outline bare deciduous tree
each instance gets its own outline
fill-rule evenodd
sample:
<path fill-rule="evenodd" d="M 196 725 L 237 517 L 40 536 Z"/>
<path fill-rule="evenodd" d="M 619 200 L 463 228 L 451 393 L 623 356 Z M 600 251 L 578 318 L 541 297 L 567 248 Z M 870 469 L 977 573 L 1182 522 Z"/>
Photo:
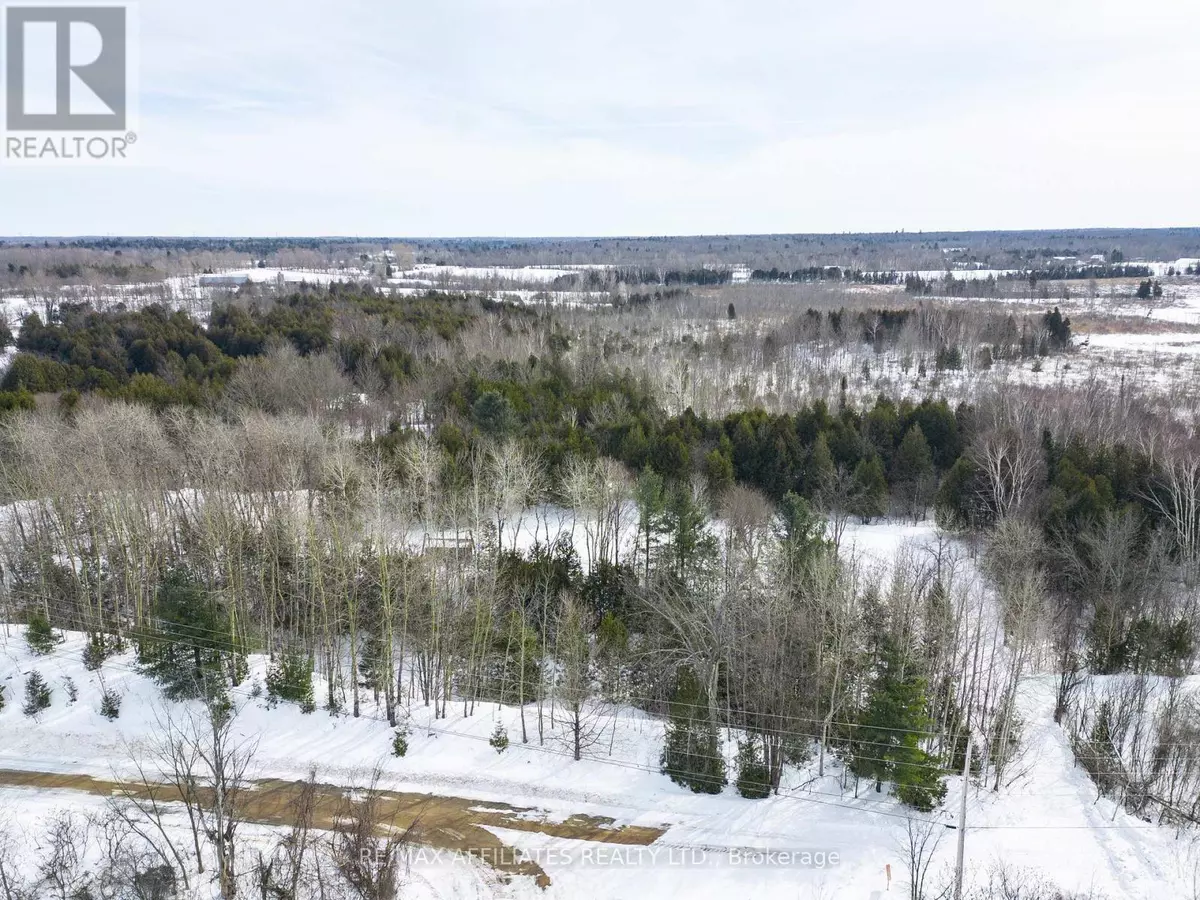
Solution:
<path fill-rule="evenodd" d="M 316 838 L 313 833 L 319 796 L 315 770 L 310 770 L 308 778 L 303 782 L 297 795 L 288 805 L 290 826 L 282 838 L 276 842 L 269 858 L 260 853 L 256 867 L 256 879 L 262 900 L 300 900 L 301 881 L 309 883 L 315 880 L 315 866 Z"/>
<path fill-rule="evenodd" d="M 17 862 L 20 852 L 18 845 L 5 826 L 0 826 L 0 900 L 32 900 L 32 886 L 28 885 Z"/>
<path fill-rule="evenodd" d="M 397 827 L 394 812 L 389 810 L 384 793 L 379 786 L 381 773 L 376 769 L 366 788 L 358 793 L 357 798 L 346 797 L 337 818 L 338 823 L 330 842 L 331 857 L 338 871 L 355 896 L 361 900 L 395 900 L 398 896 L 406 864 L 405 849 L 417 836 L 419 822 L 415 821 L 404 828 Z"/>
<path fill-rule="evenodd" d="M 86 891 L 91 879 L 91 874 L 84 866 L 89 837 L 89 828 L 86 820 L 69 811 L 63 811 L 54 815 L 47 824 L 44 835 L 36 842 L 41 855 L 37 865 L 41 890 L 58 900 L 73 900 Z"/>
<path fill-rule="evenodd" d="M 905 820 L 905 832 L 902 839 L 901 848 L 909 875 L 908 883 L 910 900 L 943 900 L 951 895 L 952 885 L 949 879 L 935 878 L 931 872 L 935 856 L 946 832 L 945 826 L 940 822 L 930 819 L 910 818 Z"/>

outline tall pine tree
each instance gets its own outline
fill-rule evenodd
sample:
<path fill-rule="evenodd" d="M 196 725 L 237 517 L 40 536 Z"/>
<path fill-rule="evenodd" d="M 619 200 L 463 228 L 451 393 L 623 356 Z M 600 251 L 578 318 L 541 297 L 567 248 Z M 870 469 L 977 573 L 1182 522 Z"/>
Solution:
<path fill-rule="evenodd" d="M 916 809 L 928 811 L 937 807 L 944 797 L 946 789 L 939 760 L 920 747 L 933 723 L 926 713 L 926 683 L 905 659 L 902 651 L 890 636 L 882 640 L 878 667 L 866 705 L 853 732 L 851 771 L 858 776 L 876 779 L 876 790 L 881 790 L 884 780 L 895 784 L 897 798 Z"/>
<path fill-rule="evenodd" d="M 932 453 L 920 425 L 914 424 L 906 433 L 900 444 L 892 463 L 892 484 L 898 499 L 903 506 L 905 514 L 915 517 L 923 512 L 931 497 L 934 485 Z"/>
<path fill-rule="evenodd" d="M 853 480 L 853 494 L 850 511 L 861 519 L 864 524 L 869 524 L 871 519 L 886 514 L 888 503 L 888 485 L 882 462 L 876 454 L 860 461 L 854 471 Z"/>

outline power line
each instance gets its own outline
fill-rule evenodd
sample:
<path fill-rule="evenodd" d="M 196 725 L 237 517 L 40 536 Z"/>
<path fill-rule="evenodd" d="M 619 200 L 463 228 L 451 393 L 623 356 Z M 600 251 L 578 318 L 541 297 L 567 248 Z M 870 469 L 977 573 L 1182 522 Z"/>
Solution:
<path fill-rule="evenodd" d="M 136 674 L 145 674 L 140 668 L 123 663 L 118 663 L 110 659 L 105 661 L 104 665 Z M 895 743 L 883 741 L 853 740 L 852 743 L 861 747 L 872 747 L 895 748 Z M 815 737 L 806 732 L 796 731 L 777 731 L 772 733 L 785 737 L 803 738 L 810 741 L 815 741 Z M 939 772 L 947 771 L 943 766 L 932 764 L 911 762 L 908 766 Z M 852 754 L 856 760 L 890 763 L 895 761 L 867 756 L 860 753 Z M 55 658 L 65 660 L 69 659 L 68 651 L 52 651 L 41 658 Z M 501 703 L 497 700 L 465 698 L 453 702 Z M 920 731 L 907 732 L 902 729 L 890 728 L 880 728 L 885 731 L 909 734 L 927 734 Z M 690 708 L 708 711 L 708 707 L 700 704 L 683 704 Z M 730 723 L 722 726 L 742 730 L 746 729 Z M 858 726 L 852 726 L 869 732 L 870 726 Z M 614 708 L 613 719 L 618 718 Z"/>
<path fill-rule="evenodd" d="M 780 791 L 777 796 L 798 801 L 837 806 L 844 808 L 873 814 L 906 819 L 914 819 L 911 815 L 869 809 L 844 803 L 834 803 L 804 796 L 791 792 Z M 590 756 L 585 759 L 590 762 L 626 769 L 657 774 L 663 773 L 661 767 L 642 764 L 632 761 Z M 420 725 L 418 729 L 431 733 L 458 737 L 479 742 L 489 742 L 491 738 L 429 725 Z M 573 751 L 560 751 L 546 746 L 523 743 L 519 746 L 523 749 L 574 760 Z M 123 665 L 113 665 L 112 667 L 130 674 L 142 675 L 137 669 Z M 374 721 L 384 721 L 383 717 L 376 714 L 368 713 L 367 717 Z M 64 659 L 69 658 L 51 653 L 44 656 Z M 714 760 L 718 757 L 704 756 L 705 759 Z M 863 802 L 877 802 L 881 803 L 886 801 L 869 801 L 864 799 Z"/>
<path fill-rule="evenodd" d="M 864 732 L 875 731 L 944 739 L 949 736 L 944 733 L 913 729 L 907 729 L 831 720 L 829 724 Z M 220 639 L 214 643 L 232 653 L 240 651 L 236 643 L 229 640 L 227 633 L 191 625 L 182 627 L 187 631 L 196 632 Z M 895 744 L 885 741 L 860 740 L 852 737 L 849 743 L 863 747 L 875 747 L 894 748 Z M 787 730 L 777 730 L 770 732 L 780 736 L 816 740 L 816 736 L 805 731 Z M 813 723 L 824 726 L 826 720 L 779 714 L 763 714 L 792 721 Z M 686 708 L 709 712 L 709 705 L 672 701 L 667 704 L 680 705 Z M 1073 754 L 1075 759 L 1081 761 L 1111 761 L 1111 757 Z M 664 702 L 657 698 L 648 698 L 636 695 L 625 695 L 625 699 L 657 704 Z M 945 766 L 911 763 L 910 765 L 923 769 L 947 772 Z M 854 757 L 860 760 L 887 763 L 892 761 L 855 753 Z M 1154 757 L 1141 760 L 1144 764 L 1168 761 L 1173 757 Z M 1171 749 L 1197 749 L 1200 744 L 1174 744 Z M 747 726 L 726 722 L 719 726 L 746 730 Z M 501 702 L 494 700 L 486 700 L 466 698 L 463 702 Z M 139 669 L 124 667 L 128 671 L 142 674 Z M 159 619 L 153 619 L 158 625 L 169 624 Z"/>
<path fill-rule="evenodd" d="M 865 808 L 861 803 L 886 801 L 869 801 L 864 798 L 859 805 L 843 802 L 835 802 L 804 795 L 793 791 L 778 791 L 775 795 L 779 798 L 845 809 L 852 811 L 911 821 L 921 821 L 949 826 L 947 822 L 934 818 L 917 816 L 912 814 Z M 974 830 L 1094 830 L 1098 829 L 1119 830 L 1152 830 L 1160 827 L 1152 824 L 1136 825 L 1120 825 L 1113 823 L 1095 825 L 1059 825 L 1055 824 L 1019 825 L 973 825 Z M 629 770 L 660 774 L 661 768 L 637 763 L 632 761 L 597 757 L 586 757 L 587 761 Z M 420 728 L 428 732 L 467 739 L 479 742 L 488 742 L 491 738 L 423 724 Z M 556 750 L 542 745 L 520 744 L 521 749 L 574 760 L 573 752 Z M 119 664 L 112 667 L 130 674 L 142 675 L 136 668 Z M 63 654 L 52 653 L 45 656 L 63 659 L 71 658 Z M 377 721 L 383 721 L 382 716 L 369 714 L 368 718 Z M 963 784 L 963 790 L 969 790 L 969 785 Z M 819 792 L 826 796 L 835 795 Z"/>
<path fill-rule="evenodd" d="M 99 671 L 101 679 L 104 667 L 137 676 L 147 677 L 145 672 L 135 665 L 116 661 L 111 658 L 104 663 Z M 58 650 L 42 655 L 38 658 L 64 661 L 74 661 L 74 655 L 64 650 Z M 909 767 L 946 774 L 948 769 L 940 765 L 910 762 Z M 896 761 L 883 758 L 866 756 L 861 754 L 854 754 L 854 760 L 892 764 Z M 725 755 L 692 754 L 699 758 L 711 761 L 720 761 L 727 765 L 730 759 Z M 499 701 L 487 700 L 476 700 L 475 703 L 486 704 L 499 703 Z M 476 737 L 459 732 L 445 732 L 471 738 Z M 383 720 L 380 716 L 368 714 L 369 718 Z M 836 795 L 818 791 L 829 796 L 844 796 L 840 793 Z M 877 742 L 861 742 L 865 745 L 875 745 Z M 460 699 L 453 702 L 457 703 L 473 701 Z M 880 746 L 891 747 L 891 744 L 877 744 Z M 612 727 L 616 727 L 616 713 Z M 835 757 L 844 766 L 845 761 Z M 807 736 L 796 732 L 796 736 Z M 589 759 L 600 759 L 594 756 Z"/>
<path fill-rule="evenodd" d="M 192 625 L 179 625 L 175 623 L 167 623 L 160 619 L 148 620 L 160 625 L 164 624 L 179 628 L 181 632 L 197 633 L 213 638 L 218 648 L 231 653 L 240 653 L 246 650 L 230 639 L 226 632 Z M 880 731 L 932 738 L 946 738 L 946 733 L 917 729 L 870 725 L 839 720 L 829 720 L 828 725 L 844 728 Z M 750 716 L 784 720 L 824 726 L 827 721 L 823 718 L 815 718 L 775 712 L 751 712 Z M 665 704 L 709 711 L 709 705 L 647 697 L 627 693 L 624 698 L 651 704 Z M 790 736 L 809 736 L 804 732 L 784 730 L 777 730 L 778 734 Z M 70 613 L 78 613 L 77 608 L 65 607 Z"/>

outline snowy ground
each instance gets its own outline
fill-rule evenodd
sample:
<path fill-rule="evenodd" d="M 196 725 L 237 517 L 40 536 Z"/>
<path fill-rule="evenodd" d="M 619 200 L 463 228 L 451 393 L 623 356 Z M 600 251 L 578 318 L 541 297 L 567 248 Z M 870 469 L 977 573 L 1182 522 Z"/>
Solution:
<path fill-rule="evenodd" d="M 413 703 L 409 753 L 401 760 L 389 755 L 391 731 L 370 709 L 360 719 L 318 711 L 308 716 L 287 705 L 270 710 L 254 690 L 264 676 L 265 660 L 254 658 L 250 678 L 237 692 L 239 730 L 260 740 L 255 776 L 300 779 L 315 765 L 323 782 L 360 786 L 369 768 L 382 766 L 388 788 L 530 807 L 529 816 L 558 822 L 579 814 L 613 818 L 615 826 L 636 825 L 667 829 L 653 845 L 640 848 L 571 840 L 530 831 L 492 828 L 497 837 L 537 861 L 552 880 L 544 894 L 524 876 L 503 885 L 475 861 L 415 859 L 413 891 L 417 896 L 678 897 L 869 897 L 886 895 L 888 866 L 897 891 L 907 879 L 902 846 L 910 817 L 940 837 L 934 870 L 941 873 L 953 860 L 961 780 L 952 777 L 945 807 L 933 816 L 912 816 L 888 796 L 864 787 L 855 798 L 852 778 L 843 789 L 836 762 L 818 779 L 813 765 L 788 770 L 780 795 L 761 801 L 745 801 L 730 787 L 718 796 L 691 795 L 657 772 L 663 724 L 634 710 L 603 710 L 601 738 L 579 763 L 572 759 L 559 725 L 538 742 L 536 709 L 524 710 L 530 744 L 521 745 L 521 710 L 488 703 L 468 715 L 460 702 L 438 721 L 419 702 Z M 1100 799 L 1083 771 L 1074 767 L 1066 736 L 1052 720 L 1054 679 L 1035 675 L 1022 684 L 1020 700 L 1026 747 L 1011 772 L 1015 779 L 999 794 L 972 785 L 968 801 L 968 881 L 981 881 L 997 862 L 1038 870 L 1064 888 L 1100 891 L 1110 897 L 1189 898 L 1196 859 L 1190 839 L 1137 820 Z M 8 701 L 0 714 L 0 769 L 87 774 L 107 779 L 129 773 L 131 755 L 141 754 L 168 709 L 155 686 L 135 671 L 131 654 L 105 663 L 104 683 L 124 696 L 121 718 L 112 723 L 99 716 L 100 677 L 81 665 L 82 636 L 72 636 L 47 657 L 34 658 L 17 627 L 0 637 L 0 680 Z M 935 542 L 933 526 L 886 524 L 849 527 L 842 544 L 852 552 L 884 563 L 904 546 L 915 553 Z M 28 839 L 54 807 L 85 805 L 94 799 L 62 792 L 0 789 L 0 801 Z M 20 710 L 24 678 L 37 667 L 54 689 L 53 706 L 35 720 Z M 506 726 L 513 744 L 500 756 L 486 741 L 498 721 Z M 68 703 L 66 678 L 78 687 L 78 700 Z"/>
<path fill-rule="evenodd" d="M 451 856 L 415 849 L 406 855 L 401 895 L 407 900 L 454 900 L 461 898 L 505 897 L 522 898 L 538 896 L 543 893 L 526 878 L 505 885 L 490 867 L 468 855 Z M 103 815 L 106 809 L 105 798 L 74 792 L 0 787 L 0 804 L 6 823 L 20 822 L 22 827 L 8 830 L 14 855 L 22 864 L 22 873 L 28 882 L 38 878 L 39 844 L 40 833 L 57 816 L 69 812 L 81 817 Z M 246 856 L 260 851 L 269 857 L 276 834 L 272 828 L 247 824 L 242 826 L 241 833 L 246 842 L 244 852 Z M 210 879 L 202 877 L 191 886 L 195 893 L 181 892 L 180 900 L 214 900 L 220 896 Z M 185 819 L 181 815 L 167 820 L 167 827 L 174 840 L 185 846 L 190 838 Z M 93 839 L 85 858 L 85 867 L 94 868 L 102 861 L 94 828 L 89 836 Z M 248 883 L 242 888 L 245 896 L 252 896 L 253 885 Z"/>

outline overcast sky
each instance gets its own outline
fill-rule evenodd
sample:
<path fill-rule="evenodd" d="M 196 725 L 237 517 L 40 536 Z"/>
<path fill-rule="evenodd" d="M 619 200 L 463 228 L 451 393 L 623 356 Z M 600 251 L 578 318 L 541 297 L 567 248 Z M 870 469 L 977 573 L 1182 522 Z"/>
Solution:
<path fill-rule="evenodd" d="M 792 0 L 343 0 L 142 0 L 138 5 L 140 64 L 138 165 L 126 168 L 0 168 L 0 234 L 612 235 L 1197 225 L 1200 221 L 1200 23 L 1194 4 L 1177 0 L 980 0 L 842 0 L 818 3 Z"/>

